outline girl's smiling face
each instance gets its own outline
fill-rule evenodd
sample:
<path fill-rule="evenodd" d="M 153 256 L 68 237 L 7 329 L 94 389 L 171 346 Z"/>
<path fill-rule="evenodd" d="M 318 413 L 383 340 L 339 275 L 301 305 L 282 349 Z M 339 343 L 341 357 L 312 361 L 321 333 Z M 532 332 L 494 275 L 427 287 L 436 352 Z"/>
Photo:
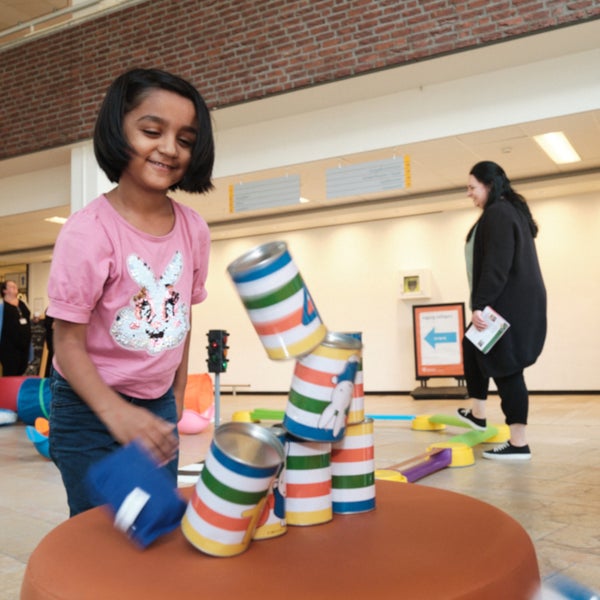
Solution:
<path fill-rule="evenodd" d="M 167 90 L 157 88 L 147 91 L 139 104 L 124 116 L 123 125 L 125 136 L 132 150 L 131 158 L 121 177 L 120 184 L 124 178 L 147 191 L 160 191 L 165 192 L 184 177 L 190 162 L 197 134 L 197 118 L 193 101 Z"/>
<path fill-rule="evenodd" d="M 478 180 L 473 175 L 469 175 L 467 190 L 467 196 L 472 199 L 475 206 L 483 210 L 487 202 L 489 194 L 489 187 Z"/>

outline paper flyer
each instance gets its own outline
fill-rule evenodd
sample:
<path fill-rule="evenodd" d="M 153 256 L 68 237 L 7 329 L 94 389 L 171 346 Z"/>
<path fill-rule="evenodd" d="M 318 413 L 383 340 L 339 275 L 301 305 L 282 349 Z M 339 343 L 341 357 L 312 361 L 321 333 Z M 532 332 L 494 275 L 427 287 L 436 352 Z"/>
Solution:
<path fill-rule="evenodd" d="M 478 330 L 471 324 L 466 331 L 465 335 L 483 354 L 487 354 L 491 349 L 504 334 L 510 325 L 505 319 L 490 307 L 487 305 L 481 313 L 487 324 L 487 327 L 481 331 Z"/>

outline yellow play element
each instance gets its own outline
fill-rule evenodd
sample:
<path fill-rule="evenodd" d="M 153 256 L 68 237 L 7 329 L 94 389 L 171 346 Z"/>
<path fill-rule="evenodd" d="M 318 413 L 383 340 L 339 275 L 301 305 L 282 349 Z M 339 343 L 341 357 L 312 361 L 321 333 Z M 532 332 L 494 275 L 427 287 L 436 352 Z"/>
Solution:
<path fill-rule="evenodd" d="M 429 420 L 432 415 L 417 415 L 412 421 L 412 429 L 420 431 L 438 431 L 446 429 L 446 425 L 442 423 L 434 423 Z"/>
<path fill-rule="evenodd" d="M 503 443 L 510 439 L 510 429 L 508 425 L 504 424 L 505 425 L 494 425 L 497 431 L 496 435 L 487 439 L 486 439 L 484 443 Z"/>
<path fill-rule="evenodd" d="M 243 422 L 253 422 L 252 416 L 251 415 L 251 411 L 237 411 L 233 413 L 232 417 L 232 421 Z"/>
<path fill-rule="evenodd" d="M 407 483 L 408 479 L 401 473 L 395 470 L 385 469 L 376 469 L 375 472 L 375 479 L 382 480 L 400 482 Z"/>
<path fill-rule="evenodd" d="M 452 456 L 451 463 L 447 466 L 452 467 L 461 467 L 473 465 L 475 461 L 473 451 L 467 444 L 460 442 L 439 442 L 431 445 L 426 449 L 430 451 L 437 448 L 450 448 L 452 452 Z"/>

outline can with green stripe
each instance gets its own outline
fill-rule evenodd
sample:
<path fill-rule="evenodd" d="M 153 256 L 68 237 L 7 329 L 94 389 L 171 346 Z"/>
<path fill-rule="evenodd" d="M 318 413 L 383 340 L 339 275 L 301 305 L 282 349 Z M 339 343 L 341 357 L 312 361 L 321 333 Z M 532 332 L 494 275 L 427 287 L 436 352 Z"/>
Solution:
<path fill-rule="evenodd" d="M 308 353 L 322 341 L 327 331 L 305 284 L 288 250 L 285 242 L 278 241 L 268 243 L 252 249 L 228 265 L 228 271 L 269 358 L 276 360 L 295 358 Z"/>
<path fill-rule="evenodd" d="M 230 422 L 217 427 L 207 454 L 204 467 L 198 480 L 181 523 L 183 534 L 193 546 L 210 555 L 224 557 L 240 554 L 248 548 L 258 521 L 263 511 L 266 495 L 284 460 L 284 448 L 280 440 L 268 429 L 254 423 Z"/>
<path fill-rule="evenodd" d="M 283 467 L 274 479 L 272 484 L 267 494 L 263 510 L 253 535 L 253 540 L 263 540 L 281 536 L 287 532 L 287 524 L 285 518 L 285 482 L 283 481 L 285 470 Z M 274 424 L 269 430 L 277 436 L 285 448 L 285 442 L 287 433 L 281 424 Z"/>
<path fill-rule="evenodd" d="M 285 450 L 286 454 L 284 479 L 285 483 L 285 507 L 286 521 L 288 525 L 297 526 L 314 525 L 329 522 L 333 518 L 331 486 L 331 444 L 300 440 L 289 435 L 286 439 Z"/>
<path fill-rule="evenodd" d="M 322 343 L 309 354 L 297 360 L 289 392 L 283 424 L 289 433 L 301 439 L 325 442 L 335 442 L 343 438 L 349 409 L 353 395 L 354 383 L 359 364 L 362 345 L 361 341 L 346 334 L 328 332 Z"/>
<path fill-rule="evenodd" d="M 374 446 L 374 426 L 373 419 L 367 418 L 362 423 L 352 424 L 347 426 L 345 437 L 332 445 L 331 461 L 332 477 L 332 509 L 335 514 L 351 514 L 372 511 L 375 507 Z"/>
<path fill-rule="evenodd" d="M 359 362 L 354 383 L 352 398 L 350 405 L 346 422 L 347 424 L 360 423 L 365 419 L 365 408 L 363 367 L 362 344 L 362 332 L 347 332 L 344 334 L 361 341 L 361 349 Z"/>

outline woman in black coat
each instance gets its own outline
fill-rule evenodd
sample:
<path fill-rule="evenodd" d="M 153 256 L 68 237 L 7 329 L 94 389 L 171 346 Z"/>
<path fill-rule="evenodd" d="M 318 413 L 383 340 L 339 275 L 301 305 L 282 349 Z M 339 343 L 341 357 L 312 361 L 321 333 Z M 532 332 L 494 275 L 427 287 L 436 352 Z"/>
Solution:
<path fill-rule="evenodd" d="M 0 282 L 0 289 L 3 305 L 3 316 L 0 334 L 0 360 L 3 376 L 20 376 L 24 374 L 30 358 L 31 333 L 30 312 L 27 306 L 18 296 L 18 286 L 13 280 Z"/>
<path fill-rule="evenodd" d="M 490 306 L 510 323 L 510 327 L 488 354 L 483 354 L 467 338 L 463 340 L 464 368 L 468 391 L 472 401 L 471 409 L 458 409 L 458 417 L 475 429 L 484 430 L 487 426 L 485 411 L 490 376 L 494 380 L 501 399 L 501 407 L 510 430 L 510 440 L 495 449 L 483 452 L 484 458 L 529 460 L 531 454 L 526 438 L 529 398 L 523 374 L 524 369 L 536 361 L 542 350 L 546 334 L 546 293 L 534 243 L 538 228 L 523 197 L 512 189 L 510 182 L 502 168 L 492 161 L 483 161 L 472 167 L 469 177 L 468 195 L 483 213 L 469 232 L 465 252 L 471 291 L 472 324 L 476 329 L 483 330 L 487 325 L 482 314 L 484 307 Z"/>

